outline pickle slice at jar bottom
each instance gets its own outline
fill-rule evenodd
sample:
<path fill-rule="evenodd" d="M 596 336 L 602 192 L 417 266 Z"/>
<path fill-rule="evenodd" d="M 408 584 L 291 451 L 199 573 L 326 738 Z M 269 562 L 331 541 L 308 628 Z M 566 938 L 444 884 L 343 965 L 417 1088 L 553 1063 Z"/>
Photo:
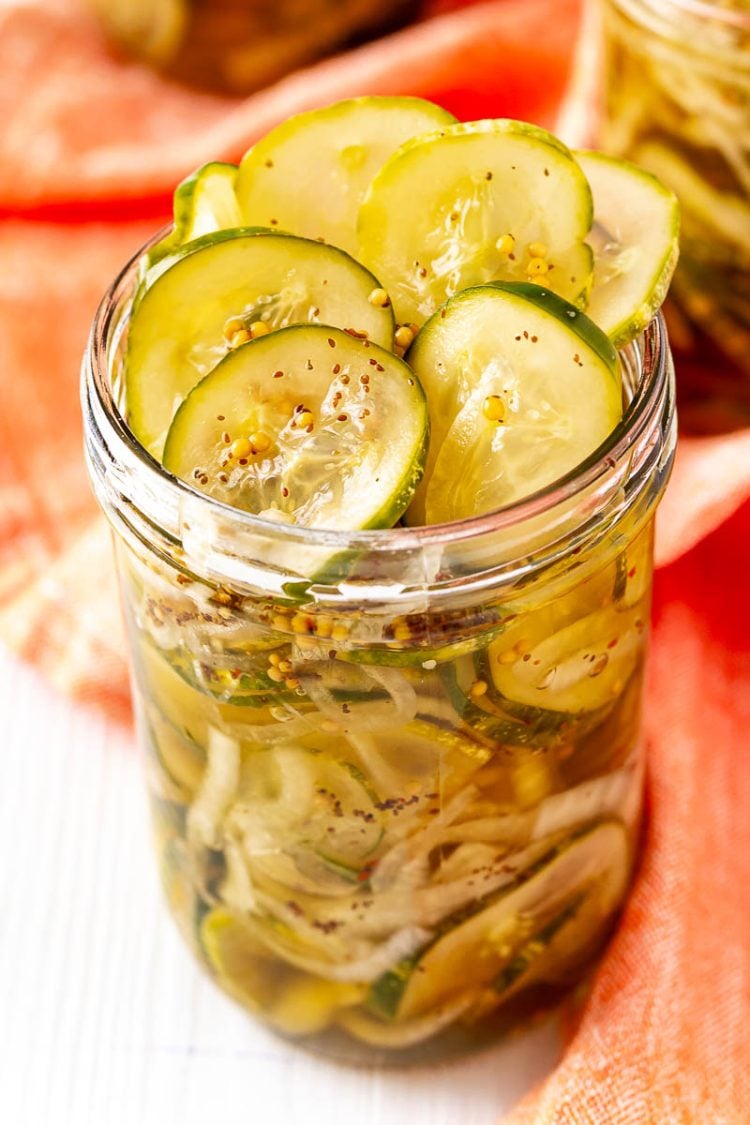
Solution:
<path fill-rule="evenodd" d="M 244 1005 L 271 1022 L 279 1030 L 291 1035 L 313 1034 L 326 1028 L 340 1008 L 360 1002 L 365 990 L 363 986 L 317 979 L 294 969 L 269 956 L 267 949 L 258 940 L 251 924 L 241 921 L 224 908 L 216 908 L 204 917 L 200 930 L 201 944 L 220 984 Z"/>
<path fill-rule="evenodd" d="M 555 849 L 492 903 L 482 905 L 466 919 L 465 915 L 421 954 L 380 978 L 372 986 L 368 1004 L 374 1013 L 400 1021 L 412 1019 L 463 993 L 478 994 L 486 990 L 502 991 L 510 985 L 503 976 L 530 941 L 541 936 L 567 908 L 572 909 L 584 896 L 594 901 L 586 927 L 570 930 L 571 946 L 556 947 L 560 961 L 575 954 L 577 946 L 585 944 L 593 931 L 599 931 L 618 904 L 625 890 L 629 864 L 626 832 L 619 823 L 603 823 Z M 562 923 L 550 936 L 566 933 L 566 923 Z"/>

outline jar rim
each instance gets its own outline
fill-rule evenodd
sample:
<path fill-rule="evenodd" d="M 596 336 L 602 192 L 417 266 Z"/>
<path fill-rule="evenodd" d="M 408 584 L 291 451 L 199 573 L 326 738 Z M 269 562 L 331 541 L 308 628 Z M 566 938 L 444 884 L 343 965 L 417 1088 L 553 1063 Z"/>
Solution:
<path fill-rule="evenodd" d="M 470 546 L 537 522 L 587 496 L 587 517 L 600 522 L 603 510 L 612 505 L 634 466 L 660 463 L 662 481 L 666 481 L 674 449 L 674 399 L 673 376 L 665 324 L 660 312 L 649 324 L 638 342 L 627 348 L 641 373 L 621 420 L 603 444 L 590 457 L 545 488 L 517 502 L 484 514 L 441 524 L 362 530 L 318 529 L 278 523 L 232 507 L 204 493 L 166 471 L 136 440 L 117 404 L 111 384 L 111 349 L 124 329 L 142 255 L 161 237 L 162 231 L 132 256 L 107 290 L 95 314 L 82 369 L 82 393 L 87 458 L 92 479 L 105 510 L 126 501 L 132 509 L 140 510 L 149 526 L 179 543 L 187 511 L 258 540 L 337 551 L 374 553 L 381 557 L 463 545 Z M 101 497 L 110 476 L 108 500 Z M 637 447 L 646 447 L 647 453 L 636 456 Z"/>

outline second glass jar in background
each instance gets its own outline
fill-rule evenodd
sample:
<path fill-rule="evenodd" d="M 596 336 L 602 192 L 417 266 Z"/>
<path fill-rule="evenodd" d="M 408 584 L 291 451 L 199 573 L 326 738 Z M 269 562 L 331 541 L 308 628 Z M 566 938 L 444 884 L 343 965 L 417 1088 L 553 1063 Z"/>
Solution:
<path fill-rule="evenodd" d="M 415 16 L 421 0 L 278 0 L 270 5 L 266 0 L 87 0 L 114 41 L 134 55 L 177 79 L 231 94 L 247 93 L 273 83 L 289 72 L 335 50 L 402 25 Z"/>
<path fill-rule="evenodd" d="M 750 7 L 745 0 L 603 0 L 605 35 L 605 111 L 601 145 L 650 169 L 677 192 L 682 206 L 681 260 L 672 286 L 671 336 L 681 352 L 678 383 L 682 423 L 691 430 L 708 430 L 750 422 Z"/>

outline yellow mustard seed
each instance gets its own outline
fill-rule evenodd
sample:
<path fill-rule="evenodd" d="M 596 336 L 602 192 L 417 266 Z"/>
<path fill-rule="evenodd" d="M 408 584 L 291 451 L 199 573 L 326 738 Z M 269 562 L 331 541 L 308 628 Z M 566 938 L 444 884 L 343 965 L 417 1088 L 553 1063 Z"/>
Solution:
<path fill-rule="evenodd" d="M 305 428 L 314 425 L 315 420 L 313 414 L 307 410 L 303 410 L 295 417 L 296 425 L 300 428 Z"/>
<path fill-rule="evenodd" d="M 245 330 L 245 325 L 242 319 L 238 317 L 231 317 L 226 322 L 223 329 L 224 335 L 227 341 L 231 341 L 232 337 L 238 332 Z"/>
<path fill-rule="evenodd" d="M 287 677 L 285 681 L 285 686 L 290 690 L 296 690 L 300 685 L 300 681 L 293 677 Z"/>
<path fill-rule="evenodd" d="M 476 680 L 471 686 L 469 693 L 472 698 L 478 698 L 486 694 L 488 687 L 486 682 L 482 680 Z"/>
<path fill-rule="evenodd" d="M 394 339 L 397 346 L 405 350 L 410 346 L 414 339 L 415 333 L 414 334 L 410 325 L 401 325 L 396 330 Z"/>
<path fill-rule="evenodd" d="M 405 641 L 411 639 L 411 629 L 407 622 L 400 622 L 395 625 L 393 632 L 394 639 L 398 641 Z"/>
<path fill-rule="evenodd" d="M 283 673 L 278 670 L 278 668 L 272 666 L 267 670 L 267 675 L 270 680 L 276 683 L 283 683 L 285 678 Z"/>
<path fill-rule="evenodd" d="M 528 263 L 526 269 L 527 275 L 531 277 L 544 275 L 549 272 L 549 265 L 545 259 L 540 257 L 532 257 Z"/>
<path fill-rule="evenodd" d="M 330 637 L 333 629 L 333 621 L 329 617 L 322 615 L 315 620 L 315 633 L 318 637 L 325 638 Z"/>
<path fill-rule="evenodd" d="M 251 450 L 253 454 L 261 453 L 267 451 L 270 447 L 272 443 L 271 438 L 264 431 L 257 431 L 250 434 L 249 439 Z"/>
<path fill-rule="evenodd" d="M 282 659 L 279 653 L 275 652 L 270 654 L 269 659 L 269 664 L 273 666 L 278 666 Z"/>
<path fill-rule="evenodd" d="M 331 634 L 331 638 L 336 641 L 347 639 L 349 631 L 346 625 L 341 624 L 335 624 L 332 629 Z"/>
<path fill-rule="evenodd" d="M 245 436 L 234 440 L 230 447 L 230 451 L 233 457 L 239 460 L 247 458 L 251 454 L 252 450 L 250 441 Z"/>
<path fill-rule="evenodd" d="M 515 239 L 511 234 L 507 233 L 498 238 L 496 242 L 496 248 L 499 253 L 507 255 L 513 252 L 515 247 Z"/>
<path fill-rule="evenodd" d="M 281 660 L 278 664 L 279 671 L 287 675 L 293 670 L 293 666 L 290 660 Z"/>
<path fill-rule="evenodd" d="M 482 408 L 482 412 L 485 418 L 490 421 L 499 422 L 504 421 L 506 411 L 505 404 L 500 396 L 496 395 L 488 395 L 484 400 Z"/>
<path fill-rule="evenodd" d="M 368 298 L 369 303 L 376 307 L 385 308 L 390 305 L 390 299 L 386 290 L 379 287 L 374 289 L 373 289 Z"/>
<path fill-rule="evenodd" d="M 241 328 L 233 333 L 229 340 L 230 348 L 236 348 L 251 341 L 251 334 L 247 329 Z"/>
<path fill-rule="evenodd" d="M 529 256 L 533 258 L 546 258 L 548 254 L 548 247 L 544 242 L 538 241 L 534 241 L 529 243 L 527 248 Z"/>
<path fill-rule="evenodd" d="M 256 321 L 251 324 L 249 330 L 251 338 L 254 339 L 267 335 L 271 332 L 270 326 L 266 323 L 262 321 Z"/>
<path fill-rule="evenodd" d="M 291 626 L 293 631 L 298 634 L 305 634 L 311 631 L 314 624 L 313 619 L 308 615 L 296 613 L 291 621 Z"/>

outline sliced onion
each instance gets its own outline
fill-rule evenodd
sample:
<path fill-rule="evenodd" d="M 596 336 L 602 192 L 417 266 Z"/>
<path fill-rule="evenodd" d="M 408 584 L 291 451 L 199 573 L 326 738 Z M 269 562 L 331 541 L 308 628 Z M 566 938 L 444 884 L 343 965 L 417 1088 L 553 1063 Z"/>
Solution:
<path fill-rule="evenodd" d="M 289 891 L 331 898 L 351 898 L 357 889 L 356 884 L 346 881 L 327 866 L 324 859 L 311 853 L 288 854 L 280 851 L 266 854 L 254 854 L 247 859 L 251 869 Z"/>
<path fill-rule="evenodd" d="M 398 884 L 406 864 L 413 860 L 426 856 L 432 849 L 447 825 L 457 818 L 471 803 L 478 793 L 476 786 L 470 785 L 454 796 L 441 811 L 440 815 L 432 819 L 431 823 L 419 830 L 418 834 L 401 841 L 382 857 L 370 880 L 373 890 L 377 892 Z"/>
<path fill-rule="evenodd" d="M 238 741 L 212 725 L 208 730 L 207 751 L 207 765 L 197 792 L 187 816 L 187 832 L 189 840 L 213 848 L 221 847 L 222 833 L 220 827 L 225 812 L 237 791 L 240 775 L 240 747 Z"/>
<path fill-rule="evenodd" d="M 623 817 L 624 808 L 631 811 L 632 797 L 636 794 L 636 808 L 640 803 L 640 791 L 639 778 L 633 764 L 628 764 L 615 772 L 583 782 L 574 788 L 548 797 L 539 806 L 531 838 L 538 839 L 597 820 L 612 817 Z"/>
<path fill-rule="evenodd" d="M 224 856 L 226 868 L 226 876 L 222 882 L 221 895 L 223 902 L 232 910 L 241 914 L 253 912 L 256 908 L 256 899 L 251 878 L 244 857 L 242 850 L 236 842 L 230 838 L 224 842 Z"/>
<path fill-rule="evenodd" d="M 409 722 L 416 714 L 418 703 L 416 692 L 401 671 L 394 669 L 342 664 L 338 662 L 307 660 L 297 666 L 296 674 L 307 696 L 326 717 L 336 722 L 344 732 L 376 730 Z M 336 689 L 350 692 L 355 698 L 348 700 L 337 699 L 334 693 Z M 368 699 L 369 694 L 376 691 L 380 694 L 384 688 L 389 699 Z"/>
<path fill-rule="evenodd" d="M 269 928 L 261 927 L 258 932 L 259 936 L 268 947 L 287 962 L 311 974 L 335 981 L 353 983 L 369 983 L 414 954 L 432 939 L 431 931 L 415 926 L 408 926 L 398 930 L 385 941 L 375 945 L 367 955 L 341 963 L 333 963 L 326 959 L 312 957 L 291 946 Z"/>
<path fill-rule="evenodd" d="M 285 722 L 276 722 L 265 724 L 254 724 L 236 723 L 226 724 L 226 729 L 238 739 L 244 743 L 251 743 L 260 747 L 265 746 L 271 746 L 291 741 L 297 738 L 303 737 L 319 730 L 319 721 L 315 715 L 306 716 L 298 714 L 296 718 L 292 718 Z"/>

